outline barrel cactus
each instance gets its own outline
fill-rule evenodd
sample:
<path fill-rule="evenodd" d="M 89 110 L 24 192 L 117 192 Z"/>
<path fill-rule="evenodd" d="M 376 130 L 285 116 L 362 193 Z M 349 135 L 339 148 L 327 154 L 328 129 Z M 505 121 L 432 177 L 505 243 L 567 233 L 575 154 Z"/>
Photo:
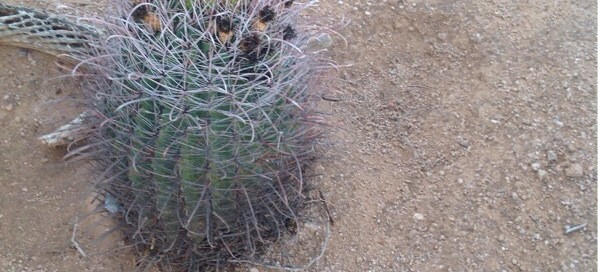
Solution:
<path fill-rule="evenodd" d="M 314 33 L 312 26 L 300 24 L 299 15 L 310 4 L 279 0 L 139 0 L 135 1 L 116 1 L 111 8 L 115 14 L 109 19 L 87 21 L 101 30 L 88 30 L 78 36 L 76 46 L 68 47 L 67 54 L 79 63 L 74 71 L 81 79 L 89 95 L 90 112 L 83 121 L 86 138 L 82 145 L 72 149 L 70 155 L 93 155 L 100 171 L 97 187 L 101 194 L 118 205 L 115 216 L 128 244 L 133 245 L 145 266 L 156 264 L 163 270 L 201 271 L 224 268 L 230 261 L 255 258 L 269 244 L 277 240 L 297 223 L 300 210 L 306 203 L 304 167 L 314 156 L 315 140 L 320 136 L 321 118 L 314 110 L 315 95 L 322 86 L 319 82 L 322 69 L 329 67 L 309 45 Z"/>

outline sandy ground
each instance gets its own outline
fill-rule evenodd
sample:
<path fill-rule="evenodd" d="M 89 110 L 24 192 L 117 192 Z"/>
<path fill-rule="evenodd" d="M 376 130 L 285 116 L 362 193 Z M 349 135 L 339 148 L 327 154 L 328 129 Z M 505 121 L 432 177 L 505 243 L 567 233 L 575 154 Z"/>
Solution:
<path fill-rule="evenodd" d="M 331 86 L 330 96 L 341 101 L 320 103 L 337 129 L 329 134 L 330 145 L 323 147 L 324 159 L 313 167 L 319 176 L 314 179 L 329 201 L 335 223 L 328 252 L 310 271 L 597 271 L 596 148 L 596 9 L 596 1 L 506 1 L 405 0 L 353 1 L 321 0 L 313 16 L 344 17 L 351 23 L 340 31 L 348 44 L 336 38 L 330 53 L 339 63 L 353 65 L 341 70 L 341 83 Z M 60 162 L 63 152 L 50 150 L 38 144 L 35 138 L 75 115 L 79 88 L 73 80 L 55 78 L 65 73 L 57 68 L 52 57 L 8 47 L 0 47 L 0 234 L 0 271 L 132 271 L 132 258 L 126 254 L 105 253 L 82 259 L 70 242 L 75 214 L 83 209 L 89 176 L 82 164 Z M 99 14 L 102 2 L 66 0 L 60 3 L 73 7 L 70 13 Z M 10 1 L 5 2 L 57 10 L 55 1 Z M 84 245 L 95 230 L 83 229 L 77 235 Z M 565 235 L 566 225 L 588 224 L 578 231 Z"/>

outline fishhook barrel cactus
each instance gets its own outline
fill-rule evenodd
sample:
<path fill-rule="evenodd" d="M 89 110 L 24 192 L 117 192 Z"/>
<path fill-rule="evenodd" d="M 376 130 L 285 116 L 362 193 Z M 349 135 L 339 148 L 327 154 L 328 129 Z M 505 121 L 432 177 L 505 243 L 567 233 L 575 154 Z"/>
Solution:
<path fill-rule="evenodd" d="M 314 96 L 320 87 L 318 74 L 327 66 L 316 52 L 310 52 L 308 44 L 314 33 L 311 26 L 300 24 L 299 15 L 309 4 L 278 0 L 137 0 L 114 2 L 110 19 L 87 21 L 92 27 L 31 10 L 0 5 L 0 42 L 25 43 L 30 47 L 65 54 L 79 63 L 73 72 L 81 78 L 89 95 L 90 112 L 76 126 L 91 130 L 82 145 L 72 150 L 68 156 L 93 155 L 99 162 L 100 173 L 97 186 L 102 195 L 115 199 L 118 204 L 117 219 L 128 244 L 133 245 L 145 265 L 157 264 L 163 270 L 203 271 L 225 267 L 230 261 L 254 258 L 267 245 L 275 241 L 296 224 L 300 209 L 305 203 L 306 182 L 303 176 L 304 167 L 314 156 L 315 139 L 319 138 L 321 119 L 314 110 Z"/>

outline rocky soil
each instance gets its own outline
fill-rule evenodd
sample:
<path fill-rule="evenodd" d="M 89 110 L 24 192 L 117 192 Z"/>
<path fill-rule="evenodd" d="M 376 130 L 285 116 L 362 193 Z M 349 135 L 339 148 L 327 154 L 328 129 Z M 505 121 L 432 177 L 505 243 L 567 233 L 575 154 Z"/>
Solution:
<path fill-rule="evenodd" d="M 597 239 L 596 168 L 597 162 L 596 1 L 522 1 L 504 0 L 474 1 L 436 0 L 351 1 L 321 0 L 310 17 L 322 17 L 338 21 L 342 17 L 349 22 L 345 28 L 335 28 L 347 42 L 332 33 L 331 55 L 342 65 L 339 84 L 330 84 L 330 92 L 321 104 L 334 127 L 323 150 L 324 159 L 313 167 L 314 181 L 327 199 L 335 223 L 327 253 L 309 271 L 597 271 Z M 60 162 L 63 151 L 46 149 L 34 139 L 75 115 L 80 91 L 74 80 L 57 77 L 66 73 L 55 66 L 53 57 L 0 45 L 0 237 L 0 271 L 132 271 L 133 261 L 131 255 L 109 252 L 82 258 L 70 241 L 75 217 L 82 212 L 90 175 L 81 164 Z M 60 7 L 54 1 L 10 0 L 6 3 L 39 7 L 70 14 L 102 14 L 104 1 L 63 0 Z M 97 230 L 82 227 L 77 237 L 84 246 Z M 311 226 L 298 235 L 302 238 L 322 231 L 322 226 Z M 242 267 L 238 270 L 263 271 L 262 267 Z M 586 226 L 567 234 L 565 230 L 580 224 Z"/>

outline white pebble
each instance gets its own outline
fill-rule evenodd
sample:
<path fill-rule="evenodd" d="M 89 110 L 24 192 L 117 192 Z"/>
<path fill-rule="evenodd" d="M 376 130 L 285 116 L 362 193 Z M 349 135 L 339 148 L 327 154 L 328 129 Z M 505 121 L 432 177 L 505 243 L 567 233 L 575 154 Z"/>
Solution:
<path fill-rule="evenodd" d="M 413 216 L 414 220 L 419 221 L 421 221 L 425 219 L 424 215 L 420 213 L 415 213 Z"/>

